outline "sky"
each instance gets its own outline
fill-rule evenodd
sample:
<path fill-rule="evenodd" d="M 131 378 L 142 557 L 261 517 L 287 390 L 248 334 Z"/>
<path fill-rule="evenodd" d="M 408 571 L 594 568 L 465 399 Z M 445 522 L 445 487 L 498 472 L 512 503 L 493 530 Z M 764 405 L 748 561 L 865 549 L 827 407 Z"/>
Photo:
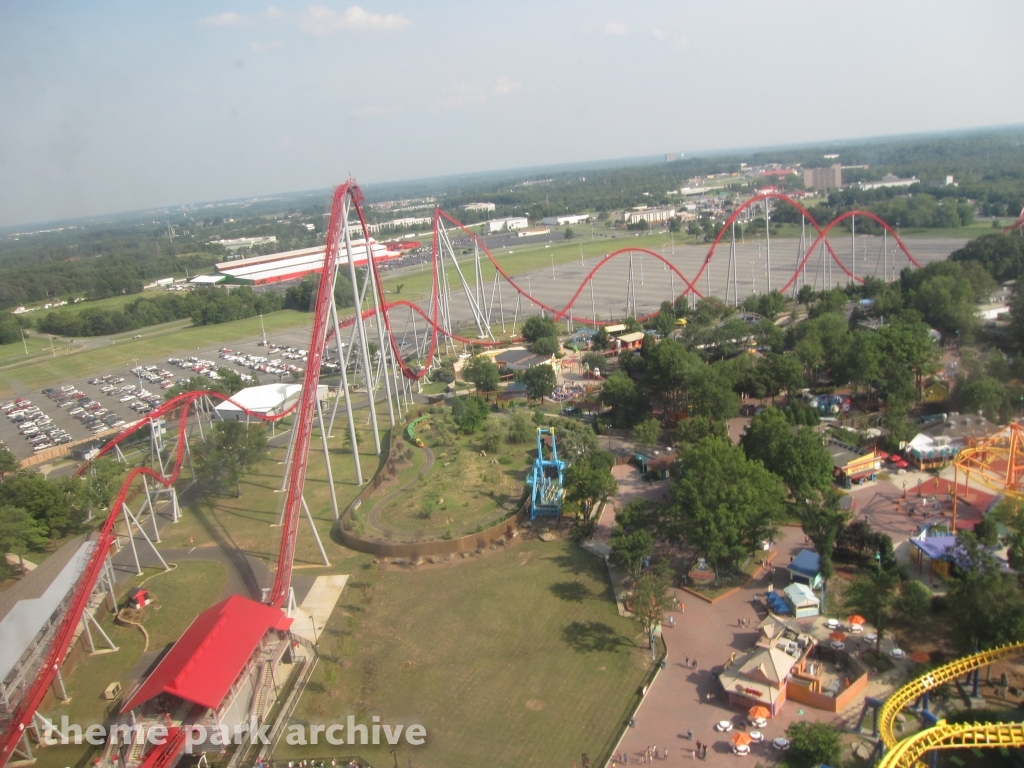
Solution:
<path fill-rule="evenodd" d="M 856 4 L 797 0 L 674 0 L 670 2 L 463 2 L 387 0 L 289 2 L 204 2 L 0 0 L 0 227 L 197 202 L 326 188 L 352 175 L 363 184 L 470 172 L 680 152 L 684 153 L 1024 123 L 1024 101 L 1019 94 L 1024 48 L 1019 41 L 1019 6 L 1016 1 L 865 0 Z"/>

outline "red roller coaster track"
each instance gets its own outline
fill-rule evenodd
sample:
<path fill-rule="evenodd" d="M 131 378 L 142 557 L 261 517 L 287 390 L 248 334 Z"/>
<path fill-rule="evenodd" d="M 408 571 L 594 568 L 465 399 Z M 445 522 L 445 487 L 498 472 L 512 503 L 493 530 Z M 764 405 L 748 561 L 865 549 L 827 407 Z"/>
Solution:
<path fill-rule="evenodd" d="M 445 220 L 473 239 L 503 279 L 524 299 L 558 319 L 568 316 L 587 283 L 613 259 L 636 251 L 658 259 L 683 280 L 683 294 L 702 296 L 695 285 L 708 266 L 724 233 L 746 208 L 770 198 L 792 205 L 808 219 L 819 234 L 784 290 L 790 288 L 818 242 L 824 242 L 835 262 L 849 276 L 853 276 L 825 238 L 835 225 L 857 214 L 871 219 L 892 232 L 886 223 L 866 211 L 849 211 L 822 229 L 804 207 L 784 194 L 768 193 L 749 199 L 733 213 L 714 240 L 693 282 L 659 253 L 645 249 L 627 247 L 607 255 L 591 269 L 564 307 L 558 309 L 528 295 L 499 264 L 479 237 L 447 213 L 435 210 L 432 252 L 432 282 L 429 311 L 409 301 L 386 302 L 376 261 L 367 262 L 374 272 L 377 297 L 394 356 L 406 378 L 417 380 L 425 375 L 436 352 L 439 332 L 462 343 L 491 345 L 501 343 L 462 338 L 439 326 L 439 228 Z M 307 364 L 302 392 L 296 404 L 285 413 L 270 418 L 238 407 L 251 416 L 269 421 L 280 419 L 294 411 L 296 415 L 283 515 L 283 523 L 275 577 L 266 602 L 281 609 L 288 600 L 309 445 L 315 411 L 321 362 L 330 332 L 328 323 L 339 253 L 350 212 L 353 208 L 366 238 L 370 235 L 361 207 L 364 195 L 352 179 L 336 188 L 333 198 L 324 267 L 320 274 Z M 189 411 L 194 402 L 203 396 L 232 401 L 216 392 L 189 392 L 175 397 L 104 445 L 101 455 L 157 418 L 179 411 L 178 438 L 172 472 L 166 476 L 143 466 L 129 472 L 95 541 L 85 570 L 75 587 L 47 652 L 40 672 L 14 710 L 8 712 L 0 723 L 0 766 L 5 764 L 25 731 L 69 651 L 77 627 L 115 539 L 114 525 L 134 481 L 144 475 L 168 488 L 178 479 L 184 457 L 185 435 Z M 430 325 L 432 332 L 424 366 L 415 371 L 403 361 L 391 326 L 390 311 L 400 306 L 418 314 Z M 182 750 L 184 729 L 179 736 L 146 757 L 147 765 L 165 766 Z M 897 236 L 896 242 L 913 265 L 920 266 Z M 597 319 L 575 318 L 577 322 L 596 325 Z M 1009 229 L 1020 228 L 1024 220 L 1024 213 Z M 345 328 L 356 321 L 352 316 L 340 324 Z M 375 310 L 366 310 L 362 317 L 372 317 Z"/>
<path fill-rule="evenodd" d="M 626 247 L 607 255 L 587 273 L 564 307 L 558 309 L 530 295 L 500 265 L 480 238 L 452 216 L 440 209 L 435 209 L 432 250 L 432 281 L 429 312 L 412 302 L 404 301 L 388 302 L 385 297 L 377 264 L 372 264 L 375 273 L 378 298 L 394 355 L 405 377 L 415 380 L 425 376 L 436 352 L 438 334 L 443 334 L 458 342 L 482 346 L 494 346 L 501 343 L 461 337 L 444 329 L 437 321 L 439 298 L 439 228 L 445 220 L 470 238 L 487 258 L 504 281 L 509 285 L 525 300 L 550 314 L 556 320 L 569 316 L 573 306 L 591 279 L 614 258 L 632 253 L 641 253 L 658 259 L 682 279 L 685 288 L 680 295 L 692 294 L 704 298 L 696 286 L 715 254 L 716 249 L 728 229 L 748 207 L 767 200 L 776 200 L 793 206 L 807 219 L 819 235 L 803 256 L 800 264 L 782 290 L 791 288 L 814 249 L 823 241 L 834 261 L 846 275 L 860 281 L 838 256 L 825 236 L 839 223 L 856 216 L 871 219 L 890 233 L 911 264 L 916 267 L 921 267 L 903 242 L 886 222 L 870 212 L 857 210 L 845 213 L 822 228 L 806 208 L 790 197 L 782 193 L 770 192 L 758 195 L 744 202 L 727 220 L 712 243 L 700 268 L 692 281 L 662 255 L 644 248 Z M 419 315 L 430 325 L 432 332 L 429 348 L 422 367 L 414 370 L 403 361 L 391 328 L 390 311 L 397 307 L 405 307 Z M 574 321 L 586 325 L 596 325 L 600 322 L 593 318 L 573 317 Z M 373 317 L 374 310 L 363 311 L 363 318 Z M 354 318 L 348 318 L 342 325 L 347 326 L 354 322 Z"/>
<path fill-rule="evenodd" d="M 116 538 L 114 526 L 133 483 L 139 476 L 148 476 L 165 487 L 173 485 L 179 477 L 184 457 L 184 439 L 190 406 L 203 396 L 234 402 L 222 394 L 208 391 L 191 391 L 169 400 L 142 420 L 138 421 L 105 445 L 99 455 L 105 454 L 132 434 L 149 426 L 150 421 L 160 418 L 179 410 L 177 449 L 171 473 L 165 476 L 147 467 L 134 468 L 129 473 L 110 507 L 110 512 L 96 538 L 84 572 L 75 586 L 56 632 L 47 652 L 39 674 L 14 710 L 2 723 L 3 730 L 0 734 L 0 765 L 5 764 L 25 729 L 29 726 L 36 711 L 69 651 L 78 624 L 96 585 L 111 546 Z M 271 417 L 251 412 L 235 403 L 240 408 L 251 416 L 269 421 L 283 418 L 293 410 Z"/>
<path fill-rule="evenodd" d="M 1024 209 L 1023 207 L 1020 214 L 1014 223 L 1002 229 L 1002 233 L 1007 233 L 1011 231 L 1022 231 L 1022 227 L 1024 227 Z"/>
<path fill-rule="evenodd" d="M 178 439 L 172 473 L 166 476 L 146 467 L 132 469 L 123 483 L 93 546 L 85 571 L 76 584 L 38 675 L 12 712 L 0 724 L 0 766 L 6 763 L 56 676 L 69 650 L 77 627 L 99 577 L 110 548 L 115 540 L 114 526 L 133 483 L 139 476 L 147 476 L 168 488 L 178 479 L 184 458 L 185 434 L 190 406 L 200 397 L 207 396 L 231 401 L 217 392 L 186 392 L 170 400 L 143 420 L 133 425 L 108 443 L 100 453 L 106 453 L 131 434 L 148 425 L 149 421 L 179 409 Z M 354 182 L 347 182 L 335 190 L 329 229 L 325 266 L 321 273 L 308 360 L 302 393 L 294 408 L 272 417 L 254 413 L 235 403 L 245 413 L 264 420 L 277 420 L 297 410 L 284 511 L 276 574 L 268 598 L 269 604 L 281 608 L 288 598 L 308 450 L 331 297 L 333 293 L 340 238 L 348 211 L 347 203 L 350 199 L 362 225 L 365 239 L 370 235 L 360 207 L 363 195 Z M 170 762 L 183 746 L 183 738 L 177 738 L 147 756 L 147 762 L 161 765 Z"/>

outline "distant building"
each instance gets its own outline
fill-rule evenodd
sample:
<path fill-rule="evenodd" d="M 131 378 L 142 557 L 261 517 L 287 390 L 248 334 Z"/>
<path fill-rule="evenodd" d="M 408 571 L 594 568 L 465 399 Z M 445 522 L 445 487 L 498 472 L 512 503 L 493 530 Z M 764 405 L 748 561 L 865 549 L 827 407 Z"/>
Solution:
<path fill-rule="evenodd" d="M 572 215 L 564 215 L 545 217 L 541 220 L 543 224 L 551 226 L 556 226 L 573 225 L 589 221 L 591 217 L 589 214 L 574 214 Z"/>
<path fill-rule="evenodd" d="M 665 162 L 671 162 L 675 161 L 679 158 L 678 154 L 674 152 L 665 153 Z"/>
<path fill-rule="evenodd" d="M 891 173 L 885 175 L 881 180 L 872 182 L 860 182 L 860 188 L 866 190 L 889 187 L 907 187 L 921 182 L 917 177 L 904 178 L 900 178 Z"/>
<path fill-rule="evenodd" d="M 643 206 L 627 212 L 625 216 L 627 224 L 630 224 L 642 221 L 649 223 L 655 223 L 667 221 L 675 217 L 677 210 L 673 207 L 664 207 L 650 208 Z"/>
<path fill-rule="evenodd" d="M 191 282 L 218 282 L 215 278 L 226 279 L 234 283 L 259 285 L 301 278 L 308 274 L 321 271 L 324 263 L 325 247 L 321 245 L 308 248 L 235 260 L 216 264 L 218 274 L 214 276 L 203 276 L 203 280 L 196 278 Z M 371 237 L 370 246 L 375 261 L 381 262 L 402 257 L 402 251 L 391 250 Z M 350 241 L 355 265 L 365 264 L 367 257 L 366 241 L 361 238 Z M 338 264 L 347 265 L 347 252 L 343 247 L 338 256 Z"/>
<path fill-rule="evenodd" d="M 527 217 L 509 217 L 500 219 L 488 220 L 487 225 L 489 234 L 507 231 L 509 232 L 521 229 L 525 229 L 529 227 L 529 222 Z"/>
<path fill-rule="evenodd" d="M 263 236 L 259 237 L 248 237 L 229 239 L 224 239 L 211 241 L 211 244 L 216 244 L 221 245 L 229 250 L 237 250 L 243 248 L 249 248 L 258 245 L 268 244 L 277 242 L 276 236 Z"/>
<path fill-rule="evenodd" d="M 831 441 L 826 448 L 832 456 L 834 465 L 833 474 L 837 482 L 841 487 L 850 488 L 853 483 L 860 484 L 867 480 L 874 479 L 875 475 L 881 470 L 881 459 L 876 451 L 872 449 L 864 454 L 857 454 L 847 447 Z"/>
<path fill-rule="evenodd" d="M 486 202 L 480 202 L 478 203 L 472 203 L 461 206 L 465 211 L 494 211 L 496 207 L 494 203 Z"/>
<path fill-rule="evenodd" d="M 804 169 L 804 186 L 810 189 L 822 190 L 837 189 L 842 187 L 842 168 L 840 164 L 836 163 L 829 167 Z"/>
<path fill-rule="evenodd" d="M 521 229 L 516 231 L 516 237 L 525 237 L 542 235 L 550 233 L 550 228 L 546 227 L 535 227 L 527 229 Z"/>

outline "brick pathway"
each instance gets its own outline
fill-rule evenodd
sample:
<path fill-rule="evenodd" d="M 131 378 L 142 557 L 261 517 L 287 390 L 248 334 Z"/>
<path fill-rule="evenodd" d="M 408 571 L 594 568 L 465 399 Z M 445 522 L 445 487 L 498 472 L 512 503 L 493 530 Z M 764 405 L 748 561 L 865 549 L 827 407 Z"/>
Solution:
<path fill-rule="evenodd" d="M 658 760 L 658 764 L 673 765 L 692 764 L 690 754 L 697 740 L 710 744 L 705 764 L 711 766 L 733 766 L 742 758 L 732 755 L 728 735 L 714 731 L 714 724 L 721 720 L 741 721 L 745 713 L 727 706 L 720 686 L 712 675 L 712 669 L 721 667 L 733 651 L 741 651 L 753 645 L 757 636 L 756 629 L 737 626 L 739 618 L 748 619 L 755 625 L 759 617 L 753 606 L 754 593 L 767 589 L 767 578 L 762 576 L 751 585 L 714 605 L 678 590 L 677 595 L 685 606 L 684 612 L 676 615 L 676 628 L 663 631 L 668 651 L 666 665 L 652 685 L 636 716 L 636 726 L 628 729 L 618 749 L 629 753 L 631 766 L 638 763 L 646 746 L 656 745 L 660 753 L 669 748 L 669 760 Z M 834 722 L 837 716 L 789 702 L 780 715 L 763 730 L 768 740 L 781 736 L 791 721 L 806 718 Z M 795 528 L 782 528 L 775 561 L 782 566 L 804 546 L 802 532 Z M 775 762 L 780 755 L 767 744 L 753 745 L 748 761 Z M 696 669 L 687 668 L 686 658 L 699 662 Z M 691 728 L 694 734 L 692 742 L 686 737 Z M 706 700 L 709 692 L 714 695 L 711 701 Z"/>

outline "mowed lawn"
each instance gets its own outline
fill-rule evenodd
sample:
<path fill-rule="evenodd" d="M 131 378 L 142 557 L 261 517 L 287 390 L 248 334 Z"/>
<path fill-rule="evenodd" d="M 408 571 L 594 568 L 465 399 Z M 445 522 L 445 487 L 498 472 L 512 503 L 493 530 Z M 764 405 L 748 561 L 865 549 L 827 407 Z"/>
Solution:
<path fill-rule="evenodd" d="M 397 749 L 398 764 L 447 768 L 490 766 L 568 766 L 586 752 L 594 761 L 611 748 L 651 660 L 633 622 L 617 615 L 604 563 L 572 543 L 530 541 L 454 565 L 416 571 L 382 570 L 370 563 L 354 572 L 320 642 L 321 661 L 293 716 L 296 722 L 345 723 L 349 714 L 370 725 L 373 714 L 388 724 L 422 724 L 428 732 L 426 745 L 414 747 L 403 741 Z M 276 761 L 358 753 L 376 767 L 392 765 L 391 746 L 298 746 L 281 743 L 274 753 Z"/>

